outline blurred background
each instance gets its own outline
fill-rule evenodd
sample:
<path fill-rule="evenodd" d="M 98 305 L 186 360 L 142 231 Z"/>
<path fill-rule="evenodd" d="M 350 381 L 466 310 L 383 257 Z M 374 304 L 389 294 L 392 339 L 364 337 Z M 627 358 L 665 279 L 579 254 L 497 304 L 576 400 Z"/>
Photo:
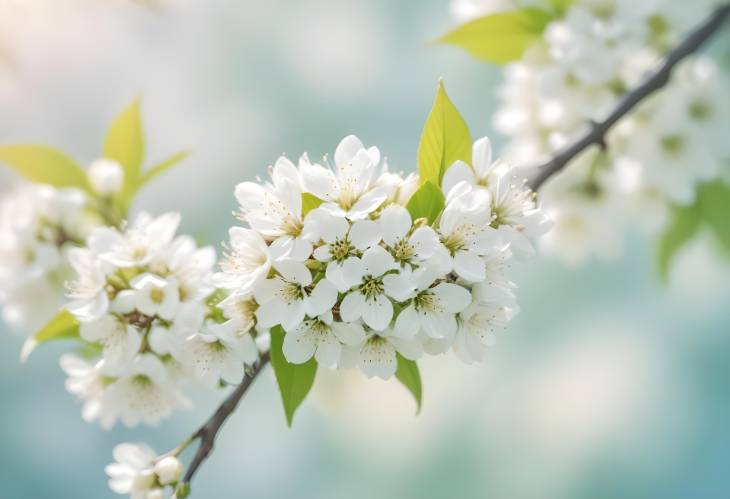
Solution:
<path fill-rule="evenodd" d="M 481 365 L 466 366 L 449 355 L 422 361 L 424 408 L 417 418 L 412 398 L 398 382 L 369 381 L 356 371 L 338 375 L 322 370 L 291 431 L 287 428 L 271 371 L 261 377 L 223 431 L 215 452 L 193 482 L 193 497 L 238 498 L 460 498 L 519 499 L 728 497 L 730 457 L 730 267 L 705 237 L 682 250 L 666 286 L 656 276 L 652 242 L 632 235 L 621 260 L 572 269 L 544 257 L 513 267 L 522 312 Z M 136 206 L 157 213 L 173 209 L 183 212 L 183 230 L 217 246 L 233 222 L 233 185 L 261 174 L 282 152 L 295 159 L 305 149 L 314 158 L 331 152 L 342 137 L 354 132 L 368 145 L 378 145 L 394 168 L 413 171 L 419 136 L 440 76 L 476 136 L 488 135 L 500 146 L 490 126 L 499 71 L 448 47 L 430 46 L 428 42 L 454 25 L 446 0 L 408 2 L 339 0 L 265 1 L 0 0 L 0 143 L 42 142 L 64 149 L 85 165 L 99 156 L 105 129 L 115 114 L 134 97 L 142 93 L 150 163 L 178 149 L 192 149 L 192 158 L 144 191 Z M 45 345 L 24 366 L 17 361 L 24 334 L 0 326 L 0 494 L 1 498 L 112 498 L 102 470 L 120 441 L 148 441 L 159 451 L 169 450 L 204 421 L 225 393 L 196 395 L 196 408 L 176 414 L 155 429 L 118 427 L 109 433 L 83 422 L 73 398 L 65 392 L 57 357 L 70 346 L 61 343 Z M 727 33 L 710 48 L 730 61 Z M 0 171 L 0 191 L 13 182 L 6 171 Z"/>

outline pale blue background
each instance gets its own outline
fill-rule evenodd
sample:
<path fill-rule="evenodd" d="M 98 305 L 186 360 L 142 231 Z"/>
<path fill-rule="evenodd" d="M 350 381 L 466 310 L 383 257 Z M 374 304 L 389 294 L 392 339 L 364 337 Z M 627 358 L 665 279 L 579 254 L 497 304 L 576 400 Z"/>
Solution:
<path fill-rule="evenodd" d="M 727 497 L 730 460 L 730 392 L 728 386 L 730 342 L 730 271 L 707 237 L 681 253 L 669 286 L 660 285 L 655 274 L 651 242 L 632 234 L 622 260 L 573 270 L 545 258 L 514 266 L 522 312 L 481 366 L 465 366 L 449 356 L 423 362 L 424 409 L 418 418 L 408 394 L 395 382 L 366 381 L 357 373 L 318 376 L 316 390 L 297 415 L 293 430 L 287 430 L 270 371 L 260 378 L 226 428 L 214 454 L 194 480 L 193 497 L 238 498 L 480 498 L 511 499 Z M 99 6 L 89 1 L 34 2 L 0 21 L 0 46 L 10 47 L 11 62 L 0 69 L 0 141 L 42 141 L 62 147 L 86 163 L 97 156 L 106 124 L 124 104 L 141 91 L 152 160 L 179 148 L 193 149 L 193 158 L 145 192 L 137 206 L 156 212 L 174 209 L 183 212 L 185 230 L 214 243 L 223 240 L 235 206 L 232 194 L 234 183 L 260 175 L 283 151 L 293 158 L 306 149 L 314 157 L 333 150 L 342 135 L 357 133 L 368 144 L 377 144 L 395 167 L 412 170 L 420 131 L 440 76 L 476 136 L 490 132 L 499 72 L 452 49 L 426 44 L 453 24 L 446 2 L 336 2 L 170 1 L 155 12 L 121 0 Z M 69 345 L 43 346 L 25 366 L 18 363 L 22 335 L 0 332 L 0 498 L 112 498 L 102 471 L 116 442 L 145 440 L 161 452 L 173 447 L 208 415 L 223 393 L 196 394 L 197 409 L 177 414 L 156 429 L 117 428 L 108 433 L 81 421 L 78 407 L 65 390 L 57 358 Z M 728 48 L 727 34 L 714 47 L 719 54 Z"/>

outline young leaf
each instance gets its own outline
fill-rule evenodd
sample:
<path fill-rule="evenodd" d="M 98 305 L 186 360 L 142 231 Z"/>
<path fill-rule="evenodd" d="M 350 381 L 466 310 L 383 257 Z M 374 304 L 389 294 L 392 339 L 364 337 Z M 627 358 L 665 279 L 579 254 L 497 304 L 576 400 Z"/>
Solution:
<path fill-rule="evenodd" d="M 536 8 L 524 8 L 515 10 L 488 15 L 469 22 L 446 34 L 437 41 L 442 43 L 454 45 L 462 48 L 478 59 L 497 64 L 501 64 L 520 59 L 525 51 L 539 39 L 546 26 L 553 17 L 549 14 Z M 555 0 L 555 4 L 564 4 L 567 2 Z"/>
<path fill-rule="evenodd" d="M 657 266 L 659 274 L 662 280 L 666 282 L 668 278 L 670 265 L 673 258 L 681 247 L 687 243 L 697 231 L 700 225 L 701 220 L 698 206 L 694 206 L 680 207 L 674 208 L 672 220 L 658 240 L 657 257 Z"/>
<path fill-rule="evenodd" d="M 405 358 L 398 354 L 397 355 L 398 363 L 396 373 L 396 378 L 411 392 L 415 399 L 417 404 L 417 413 L 420 413 L 422 402 L 422 387 L 420 374 L 418 366 L 416 362 Z"/>
<path fill-rule="evenodd" d="M 153 166 L 143 173 L 139 183 L 140 187 L 162 174 L 185 159 L 190 155 L 190 151 L 182 151 L 175 154 L 163 161 Z"/>
<path fill-rule="evenodd" d="M 104 157 L 115 160 L 120 163 L 125 173 L 124 184 L 121 198 L 125 204 L 130 200 L 140 184 L 141 171 L 144 153 L 144 138 L 140 113 L 140 100 L 138 97 L 122 111 L 115 119 L 108 130 L 103 150 Z"/>
<path fill-rule="evenodd" d="M 25 362 L 32 352 L 39 344 L 54 340 L 65 339 L 74 339 L 79 338 L 79 323 L 71 313 L 63 309 L 41 329 L 26 341 L 21 350 L 21 361 Z"/>
<path fill-rule="evenodd" d="M 270 352 L 272 364 L 281 395 L 288 426 L 291 427 L 294 414 L 307 395 L 313 385 L 317 368 L 316 362 L 313 358 L 303 364 L 290 364 L 283 355 L 282 347 L 285 333 L 281 326 L 276 326 L 270 330 L 271 338 Z"/>
<path fill-rule="evenodd" d="M 426 181 L 410 198 L 406 206 L 413 219 L 422 218 L 426 218 L 431 226 L 443 209 L 445 204 L 445 199 L 443 194 L 439 188 L 430 181 Z"/>
<path fill-rule="evenodd" d="M 323 201 L 310 193 L 304 192 L 302 195 L 302 200 L 301 215 L 302 219 L 312 210 L 316 208 L 321 205 Z"/>
<path fill-rule="evenodd" d="M 89 190 L 89 186 L 85 172 L 76 162 L 60 151 L 45 146 L 35 145 L 9 145 L 0 147 L 0 162 L 4 163 L 11 169 L 23 177 L 32 182 L 48 184 L 57 187 L 72 187 Z"/>
<path fill-rule="evenodd" d="M 730 188 L 721 180 L 701 185 L 698 191 L 698 196 L 702 218 L 703 222 L 707 224 L 727 253 L 730 254 Z"/>
<path fill-rule="evenodd" d="M 418 149 L 418 171 L 421 184 L 430 181 L 439 186 L 446 170 L 455 160 L 461 160 L 471 164 L 472 143 L 468 128 L 464 120 L 446 93 L 442 82 L 440 80 L 435 100 L 424 127 Z"/>

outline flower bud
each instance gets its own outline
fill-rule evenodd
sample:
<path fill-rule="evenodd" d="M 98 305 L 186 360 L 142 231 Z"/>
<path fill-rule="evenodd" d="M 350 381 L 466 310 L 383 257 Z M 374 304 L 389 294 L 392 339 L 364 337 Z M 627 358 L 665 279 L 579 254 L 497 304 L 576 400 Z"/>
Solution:
<path fill-rule="evenodd" d="M 177 481 L 182 473 L 182 465 L 178 459 L 173 456 L 167 456 L 158 461 L 154 466 L 154 470 L 158 478 L 160 484 L 164 485 L 168 485 Z"/>
<path fill-rule="evenodd" d="M 121 190 L 124 179 L 124 174 L 122 169 L 118 162 L 109 159 L 101 158 L 92 163 L 87 173 L 90 184 L 94 191 L 98 194 L 105 197 L 110 197 L 117 193 Z"/>

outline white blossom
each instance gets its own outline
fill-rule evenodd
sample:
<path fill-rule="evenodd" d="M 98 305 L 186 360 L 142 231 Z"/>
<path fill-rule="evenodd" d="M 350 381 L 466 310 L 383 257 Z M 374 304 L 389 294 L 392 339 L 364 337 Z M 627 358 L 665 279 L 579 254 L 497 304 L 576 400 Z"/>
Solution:
<path fill-rule="evenodd" d="M 304 321 L 295 329 L 287 333 L 284 339 L 283 352 L 289 362 L 299 364 L 307 361 L 314 356 L 319 364 L 330 367 L 336 366 L 340 359 L 343 346 L 353 346 L 361 344 L 365 338 L 365 333 L 362 325 L 357 322 L 334 322 L 331 310 L 319 316 Z"/>
<path fill-rule="evenodd" d="M 375 147 L 366 148 L 357 137 L 351 135 L 344 138 L 337 147 L 334 156 L 334 168 L 332 169 L 316 164 L 305 163 L 299 167 L 304 189 L 326 202 L 322 207 L 336 215 L 344 216 L 351 220 L 363 219 L 386 200 L 391 190 L 388 185 L 376 184 L 380 173 L 380 151 Z"/>

